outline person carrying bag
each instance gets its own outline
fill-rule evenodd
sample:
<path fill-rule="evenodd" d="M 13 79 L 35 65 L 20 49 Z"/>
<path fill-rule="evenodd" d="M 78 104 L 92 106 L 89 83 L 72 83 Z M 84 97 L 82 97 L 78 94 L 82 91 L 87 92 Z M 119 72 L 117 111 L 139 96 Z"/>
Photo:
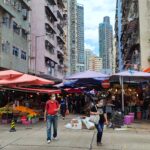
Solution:
<path fill-rule="evenodd" d="M 98 100 L 97 104 L 92 107 L 90 113 L 91 117 L 90 115 L 91 122 L 92 120 L 92 115 L 93 117 L 93 121 L 95 124 L 95 126 L 97 130 L 97 146 L 98 146 L 102 145 L 101 141 L 102 139 L 103 131 L 104 123 L 105 121 L 107 125 L 108 123 L 106 111 L 106 106 L 105 108 L 103 100 Z M 99 115 L 99 120 L 98 118 Z M 95 114 L 95 118 L 94 116 Z"/>
<path fill-rule="evenodd" d="M 98 124 L 100 119 L 100 115 L 98 114 L 93 114 L 95 113 L 91 114 L 90 115 L 90 122 L 93 122 L 96 126 Z M 97 109 L 97 106 L 95 104 L 94 106 L 95 108 L 98 113 Z"/>

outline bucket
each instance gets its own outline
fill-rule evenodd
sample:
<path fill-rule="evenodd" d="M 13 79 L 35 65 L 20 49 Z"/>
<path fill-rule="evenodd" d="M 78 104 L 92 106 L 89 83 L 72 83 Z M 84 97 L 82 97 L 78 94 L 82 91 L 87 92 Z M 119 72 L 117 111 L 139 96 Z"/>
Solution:
<path fill-rule="evenodd" d="M 124 115 L 124 124 L 129 125 L 130 125 L 132 121 L 132 117 L 130 115 L 126 115 L 125 117 Z"/>
<path fill-rule="evenodd" d="M 129 113 L 129 116 L 131 116 L 131 122 L 134 122 L 134 113 Z"/>
<path fill-rule="evenodd" d="M 140 120 L 142 119 L 142 112 L 137 112 L 137 119 Z"/>

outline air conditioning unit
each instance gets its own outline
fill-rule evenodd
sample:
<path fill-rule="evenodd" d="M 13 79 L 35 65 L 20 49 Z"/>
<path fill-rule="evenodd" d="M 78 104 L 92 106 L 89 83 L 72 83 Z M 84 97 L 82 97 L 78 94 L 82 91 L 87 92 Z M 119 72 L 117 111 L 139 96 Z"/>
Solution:
<path fill-rule="evenodd" d="M 4 0 L 4 4 L 10 4 L 11 2 L 11 0 Z"/>

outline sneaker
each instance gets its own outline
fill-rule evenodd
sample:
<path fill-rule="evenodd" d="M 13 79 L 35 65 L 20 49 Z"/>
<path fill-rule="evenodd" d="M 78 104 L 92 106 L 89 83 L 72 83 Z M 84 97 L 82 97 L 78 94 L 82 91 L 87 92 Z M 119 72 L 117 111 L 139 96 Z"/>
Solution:
<path fill-rule="evenodd" d="M 102 146 L 102 144 L 103 143 L 99 142 L 98 141 L 97 146 Z"/>
<path fill-rule="evenodd" d="M 47 140 L 48 145 L 51 141 L 52 140 Z"/>
<path fill-rule="evenodd" d="M 58 140 L 58 137 L 53 137 L 53 140 Z"/>

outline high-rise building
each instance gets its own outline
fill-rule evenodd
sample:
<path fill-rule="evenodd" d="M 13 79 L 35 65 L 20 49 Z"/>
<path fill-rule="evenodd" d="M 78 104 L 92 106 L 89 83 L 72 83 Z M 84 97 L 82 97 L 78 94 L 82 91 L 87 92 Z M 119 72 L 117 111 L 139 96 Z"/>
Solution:
<path fill-rule="evenodd" d="M 81 72 L 85 70 L 84 59 L 84 9 L 83 5 L 77 4 L 77 72 Z"/>
<path fill-rule="evenodd" d="M 68 59 L 69 55 L 69 43 L 68 45 L 69 41 L 69 37 L 68 26 L 68 13 L 69 13 L 68 9 L 68 5 L 69 1 L 68 3 L 69 0 L 63 0 L 65 6 L 64 11 L 64 24 L 65 24 L 64 28 L 64 32 L 66 37 L 65 38 L 65 43 L 64 48 L 65 46 L 64 51 L 64 76 L 66 76 L 69 70 L 69 57 Z"/>
<path fill-rule="evenodd" d="M 68 51 L 69 58 L 68 56 L 69 62 L 69 66 L 68 75 L 69 75 L 73 74 L 77 72 L 77 67 L 76 69 L 77 63 L 77 0 L 68 0 L 68 33 L 69 31 L 68 35 L 69 33 L 68 40 L 69 38 L 68 43 L 68 47 L 69 51 L 68 49 L 69 53 Z"/>
<path fill-rule="evenodd" d="M 144 0 L 118 0 L 117 3 L 117 9 L 120 10 L 120 13 L 116 13 L 116 28 L 115 28 L 117 35 L 116 33 L 117 43 L 117 52 L 118 56 L 116 61 L 118 61 L 120 56 L 122 56 L 122 61 L 121 66 L 117 66 L 117 70 L 119 67 L 123 70 L 127 69 L 142 70 L 150 67 L 150 53 L 149 46 L 150 32 L 149 28 L 150 24 L 150 1 Z M 118 20 L 119 17 L 121 21 L 121 27 L 119 27 Z M 120 48 L 119 43 L 121 43 L 121 47 Z M 120 14 L 121 12 L 121 17 L 119 16 Z"/>
<path fill-rule="evenodd" d="M 113 49 L 112 62 L 112 74 L 115 74 L 116 72 L 116 39 L 117 38 L 113 37 Z"/>
<path fill-rule="evenodd" d="M 29 16 L 29 11 L 31 10 L 28 4 L 27 0 L 21 1 L 23 0 L 17 0 L 13 1 L 7 0 L 1 0 L 0 3 L 0 68 L 1 70 L 6 69 L 11 69 L 26 73 L 28 72 L 28 66 L 29 60 L 28 62 L 29 50 L 29 41 L 28 39 L 30 31 Z"/>
<path fill-rule="evenodd" d="M 66 74 L 70 75 L 79 72 L 84 71 L 84 9 L 83 5 L 81 5 L 77 4 L 77 0 L 68 0 L 68 63 L 68 73 Z"/>
<path fill-rule="evenodd" d="M 64 28 L 66 24 L 66 16 L 65 3 L 61 0 L 32 0 L 31 3 L 31 7 L 32 11 L 31 18 L 32 39 L 32 43 L 31 66 L 30 71 L 43 77 L 52 78 L 63 79 L 64 75 L 64 58 L 66 54 L 65 52 L 66 50 L 66 35 Z"/>
<path fill-rule="evenodd" d="M 112 39 L 113 35 L 112 26 L 110 23 L 110 19 L 107 15 L 106 17 L 104 17 L 103 21 L 104 22 L 99 24 L 99 54 L 100 58 L 102 58 L 103 63 L 102 72 L 104 73 L 111 74 L 112 72 L 112 60 L 113 44 L 113 37 Z"/>
<path fill-rule="evenodd" d="M 89 70 L 90 57 L 94 56 L 93 55 L 92 51 L 89 49 L 85 49 L 85 53 L 84 51 L 85 57 L 84 56 L 85 63 L 84 61 L 85 66 L 85 70 Z"/>
<path fill-rule="evenodd" d="M 121 40 L 122 30 L 122 0 L 117 0 L 116 7 L 116 13 L 115 18 L 116 16 L 115 29 L 116 41 L 115 45 L 116 49 L 116 61 L 115 72 L 119 72 L 123 70 L 123 66 L 122 55 L 122 44 L 120 38 Z"/>
<path fill-rule="evenodd" d="M 89 70 L 94 71 L 100 72 L 102 69 L 102 58 L 101 58 L 97 56 L 91 56 L 89 59 Z"/>

